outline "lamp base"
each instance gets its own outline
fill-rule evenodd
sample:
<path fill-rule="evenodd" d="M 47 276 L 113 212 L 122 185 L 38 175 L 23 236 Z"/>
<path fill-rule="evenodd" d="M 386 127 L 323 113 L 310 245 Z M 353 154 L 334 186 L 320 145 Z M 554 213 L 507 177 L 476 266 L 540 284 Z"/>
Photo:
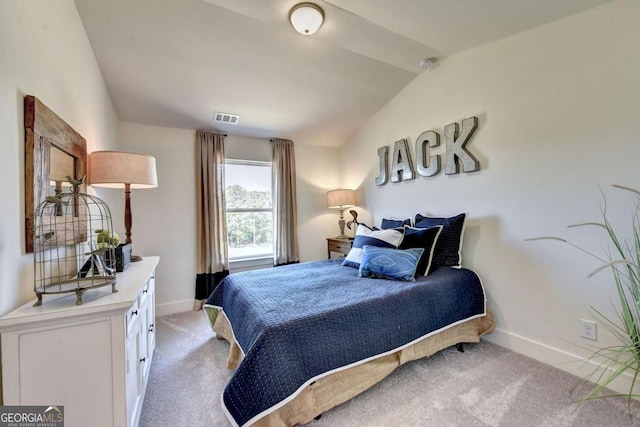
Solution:
<path fill-rule="evenodd" d="M 131 262 L 137 262 L 142 260 L 143 258 L 141 256 L 135 255 L 131 255 Z"/>
<path fill-rule="evenodd" d="M 335 238 L 338 239 L 347 239 L 348 237 L 345 233 L 345 227 L 346 223 L 343 215 L 344 211 L 343 207 L 339 209 L 340 218 L 338 222 L 340 233 L 341 234 Z"/>
<path fill-rule="evenodd" d="M 343 234 L 344 235 L 340 235 L 333 238 L 335 239 L 342 240 L 348 240 L 352 239 L 352 238 L 348 236 Z"/>

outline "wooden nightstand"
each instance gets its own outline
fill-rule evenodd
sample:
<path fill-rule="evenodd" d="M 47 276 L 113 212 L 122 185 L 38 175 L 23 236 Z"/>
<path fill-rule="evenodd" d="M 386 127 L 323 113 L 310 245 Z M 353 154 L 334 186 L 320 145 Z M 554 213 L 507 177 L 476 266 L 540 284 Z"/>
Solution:
<path fill-rule="evenodd" d="M 353 243 L 353 238 L 343 239 L 331 238 L 327 238 L 327 246 L 328 258 L 331 259 L 331 252 L 339 253 L 346 256 L 349 252 L 352 247 Z"/>

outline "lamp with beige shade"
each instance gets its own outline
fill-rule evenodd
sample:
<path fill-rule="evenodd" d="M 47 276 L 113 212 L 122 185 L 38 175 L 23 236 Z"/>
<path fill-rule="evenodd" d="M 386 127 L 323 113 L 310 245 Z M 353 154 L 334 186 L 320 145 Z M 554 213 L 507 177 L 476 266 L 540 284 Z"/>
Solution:
<path fill-rule="evenodd" d="M 95 187 L 116 188 L 124 188 L 125 196 L 125 220 L 126 237 L 125 242 L 131 244 L 132 242 L 131 236 L 132 220 L 130 195 L 131 189 L 139 189 L 154 188 L 158 187 L 155 157 L 149 155 L 117 151 L 97 151 L 90 154 L 89 161 L 89 184 Z M 141 256 L 131 255 L 131 262 L 142 260 Z"/>
<path fill-rule="evenodd" d="M 339 239 L 348 239 L 348 237 L 345 233 L 344 209 L 350 207 L 356 206 L 355 195 L 354 190 L 348 189 L 338 189 L 338 190 L 327 191 L 327 204 L 328 208 L 335 208 L 339 209 L 340 218 L 338 223 L 340 230 L 340 235 L 335 238 Z"/>

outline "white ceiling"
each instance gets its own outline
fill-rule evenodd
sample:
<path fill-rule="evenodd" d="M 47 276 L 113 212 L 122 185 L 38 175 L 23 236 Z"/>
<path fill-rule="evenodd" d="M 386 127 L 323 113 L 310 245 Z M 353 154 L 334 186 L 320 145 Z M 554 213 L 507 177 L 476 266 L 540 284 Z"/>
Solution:
<path fill-rule="evenodd" d="M 288 12 L 298 0 L 75 0 L 78 9 L 119 117 L 123 121 L 186 129 L 216 129 L 239 135 L 288 138 L 303 144 L 339 146 L 420 72 L 419 61 L 433 56 L 444 62 L 446 57 L 612 1 L 608 0 L 336 0 L 314 1 L 325 10 L 325 23 L 314 36 L 301 36 L 288 24 Z M 219 125 L 212 120 L 215 111 L 241 115 L 239 125 Z"/>

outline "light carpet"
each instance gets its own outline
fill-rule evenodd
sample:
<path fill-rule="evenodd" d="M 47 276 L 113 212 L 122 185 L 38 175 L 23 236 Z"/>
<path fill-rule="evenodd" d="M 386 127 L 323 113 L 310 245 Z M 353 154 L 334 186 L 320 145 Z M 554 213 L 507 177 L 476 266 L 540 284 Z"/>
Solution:
<path fill-rule="evenodd" d="M 466 426 L 530 426 L 553 427 L 572 426 L 579 427 L 640 426 L 639 416 L 630 417 L 626 400 L 622 398 L 599 399 L 577 408 L 569 392 L 578 378 L 567 373 L 486 341 L 477 344 L 465 344 L 465 353 L 460 353 L 454 348 L 448 348 L 429 358 L 410 362 L 400 367 L 380 383 L 353 399 L 323 414 L 321 418 L 310 423 L 309 427 L 340 426 Z M 221 407 L 221 393 L 233 373 L 225 369 L 229 343 L 216 339 L 202 313 L 189 312 L 157 318 L 157 343 L 140 421 L 140 427 L 187 426 L 231 426 Z M 631 413 L 640 414 L 640 403 L 635 401 Z"/>

